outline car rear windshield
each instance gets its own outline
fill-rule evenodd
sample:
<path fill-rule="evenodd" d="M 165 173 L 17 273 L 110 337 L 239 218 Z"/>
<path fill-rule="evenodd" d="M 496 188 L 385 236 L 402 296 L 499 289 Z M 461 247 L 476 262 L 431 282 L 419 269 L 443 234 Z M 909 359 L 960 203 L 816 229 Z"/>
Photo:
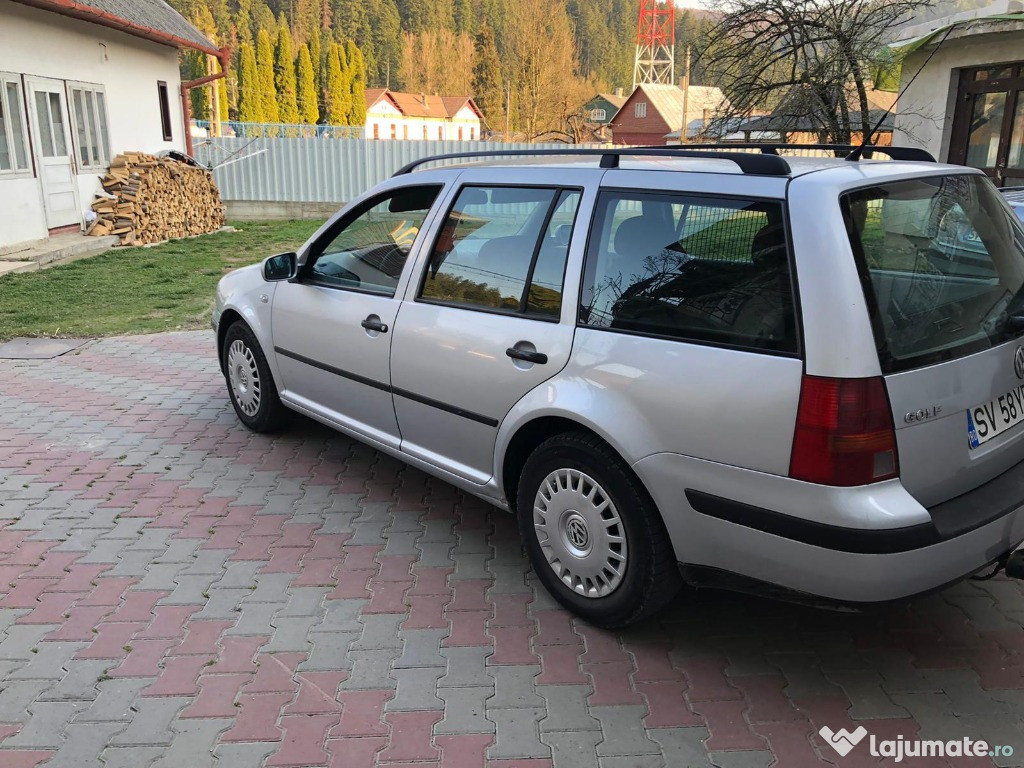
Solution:
<path fill-rule="evenodd" d="M 889 373 L 961 357 L 996 345 L 1024 334 L 1024 231 L 998 192 L 984 176 L 963 174 L 888 183 L 848 193 L 841 200 L 844 217 L 872 313 L 872 322 L 883 372 Z"/>

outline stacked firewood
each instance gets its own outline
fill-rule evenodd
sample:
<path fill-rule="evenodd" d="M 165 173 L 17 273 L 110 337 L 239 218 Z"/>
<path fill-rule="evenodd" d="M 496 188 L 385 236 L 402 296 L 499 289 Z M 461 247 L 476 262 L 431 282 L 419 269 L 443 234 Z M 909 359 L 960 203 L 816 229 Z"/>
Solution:
<path fill-rule="evenodd" d="M 101 183 L 106 194 L 98 194 L 91 206 L 97 217 L 87 230 L 90 235 L 118 235 L 121 245 L 144 245 L 171 239 L 212 232 L 222 227 L 225 219 L 224 208 L 218 189 L 209 171 L 169 157 L 161 157 L 139 152 L 127 152 L 115 157 Z"/>

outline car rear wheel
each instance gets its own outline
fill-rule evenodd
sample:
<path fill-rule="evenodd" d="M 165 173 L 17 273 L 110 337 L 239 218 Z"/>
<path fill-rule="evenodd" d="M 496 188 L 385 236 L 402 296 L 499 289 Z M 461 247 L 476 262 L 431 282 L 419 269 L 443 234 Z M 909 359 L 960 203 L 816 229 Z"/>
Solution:
<path fill-rule="evenodd" d="M 519 524 L 533 567 L 544 586 L 563 605 L 599 627 L 617 627 L 636 622 L 661 608 L 678 593 L 681 581 L 672 549 L 659 513 L 637 478 L 607 444 L 590 433 L 576 432 L 558 435 L 545 441 L 529 456 L 520 478 L 516 505 Z"/>
<path fill-rule="evenodd" d="M 256 432 L 266 432 L 278 429 L 288 421 L 289 412 L 280 401 L 269 366 L 257 340 L 251 330 L 244 322 L 236 321 L 227 329 L 222 350 L 223 366 L 230 398 L 236 414 L 245 426 Z"/>

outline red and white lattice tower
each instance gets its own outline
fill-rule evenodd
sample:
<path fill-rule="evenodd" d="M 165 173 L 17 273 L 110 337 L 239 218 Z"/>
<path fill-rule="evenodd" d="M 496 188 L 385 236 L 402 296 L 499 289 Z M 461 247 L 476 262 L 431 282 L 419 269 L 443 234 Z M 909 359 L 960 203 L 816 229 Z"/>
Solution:
<path fill-rule="evenodd" d="M 673 84 L 675 80 L 675 0 L 664 3 L 659 0 L 641 0 L 634 71 L 634 90 L 638 84 Z"/>

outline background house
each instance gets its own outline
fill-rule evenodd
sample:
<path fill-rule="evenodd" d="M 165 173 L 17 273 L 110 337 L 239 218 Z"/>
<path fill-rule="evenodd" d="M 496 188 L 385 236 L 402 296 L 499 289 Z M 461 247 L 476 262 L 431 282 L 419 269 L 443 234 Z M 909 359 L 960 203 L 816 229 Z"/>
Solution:
<path fill-rule="evenodd" d="M 601 140 L 607 140 L 611 134 L 610 124 L 617 113 L 627 99 L 622 88 L 618 88 L 612 93 L 598 93 L 585 104 L 583 108 L 584 118 L 595 134 Z"/>
<path fill-rule="evenodd" d="M 906 92 L 900 99 L 894 134 L 894 143 L 924 147 L 940 160 L 982 168 L 1001 186 L 1024 186 L 1024 3 L 1019 0 L 1000 0 L 979 11 L 961 13 L 905 29 L 893 48 L 905 54 L 901 79 Z"/>
<path fill-rule="evenodd" d="M 669 141 L 666 136 L 695 120 L 710 122 L 724 109 L 727 103 L 722 91 L 718 87 L 702 86 L 689 86 L 688 97 L 679 86 L 658 84 L 640 84 L 629 96 L 612 121 L 613 140 L 617 144 L 650 145 L 666 145 Z M 686 104 L 686 114 L 684 119 L 684 100 Z"/>
<path fill-rule="evenodd" d="M 0 247 L 43 239 L 53 231 L 77 230 L 112 156 L 127 150 L 155 151 L 185 148 L 177 49 L 185 46 L 217 55 L 214 45 L 162 0 L 0 0 L 0 207 L 4 218 L 0 231 Z"/>
<path fill-rule="evenodd" d="M 365 130 L 365 139 L 431 140 L 479 140 L 481 133 L 482 113 L 470 96 L 443 96 L 397 92 L 386 89 L 367 89 L 365 93 L 367 112 Z"/>

